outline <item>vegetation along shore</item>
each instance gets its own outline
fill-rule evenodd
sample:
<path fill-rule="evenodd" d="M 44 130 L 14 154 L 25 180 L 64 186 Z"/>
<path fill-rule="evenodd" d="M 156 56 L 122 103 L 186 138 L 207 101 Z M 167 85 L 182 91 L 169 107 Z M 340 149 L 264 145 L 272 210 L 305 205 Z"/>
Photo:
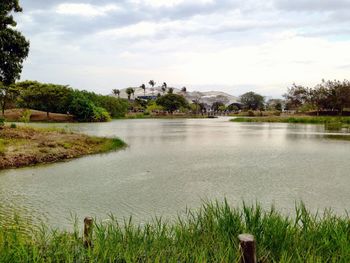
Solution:
<path fill-rule="evenodd" d="M 17 127 L 14 123 L 10 126 L 0 123 L 0 169 L 21 167 L 33 165 L 41 163 L 50 163 L 80 157 L 86 155 L 98 153 L 102 153 L 122 148 L 127 144 L 116 138 L 103 138 L 90 136 L 57 129 L 41 129 L 26 127 Z"/>
<path fill-rule="evenodd" d="M 138 225 L 134 224 L 131 219 L 120 223 L 112 215 L 109 221 L 97 222 L 93 227 L 91 238 L 91 246 L 84 246 L 81 228 L 76 223 L 74 232 L 57 231 L 49 231 L 46 227 L 27 229 L 19 222 L 6 226 L 0 224 L 0 262 L 7 262 L 240 262 L 240 253 L 238 235 L 244 233 L 250 233 L 255 236 L 257 244 L 257 262 L 350 262 L 350 216 L 336 216 L 331 211 L 327 210 L 322 213 L 314 214 L 307 210 L 303 204 L 296 205 L 295 214 L 289 217 L 281 214 L 274 209 L 264 210 L 258 205 L 251 206 L 245 205 L 240 208 L 232 208 L 226 201 L 222 203 L 207 203 L 200 209 L 196 211 L 187 211 L 186 215 L 172 222 L 166 222 L 156 218 L 152 223 Z"/>
<path fill-rule="evenodd" d="M 315 124 L 339 123 L 340 123 L 344 125 L 350 125 L 350 117 L 337 117 L 325 116 L 321 117 L 303 116 L 271 116 L 269 117 L 240 117 L 232 119 L 231 121 L 236 122 L 265 122 L 286 123 L 294 123 Z"/>

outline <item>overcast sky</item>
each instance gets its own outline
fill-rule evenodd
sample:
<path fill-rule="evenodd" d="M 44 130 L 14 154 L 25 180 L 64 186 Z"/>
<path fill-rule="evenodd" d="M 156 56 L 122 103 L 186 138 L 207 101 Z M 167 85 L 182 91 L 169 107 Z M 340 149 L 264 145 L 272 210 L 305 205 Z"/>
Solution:
<path fill-rule="evenodd" d="M 152 0 L 22 0 L 23 13 L 17 16 L 19 28 L 31 42 L 30 56 L 25 63 L 22 78 L 54 83 L 68 84 L 75 88 L 91 90 L 105 94 L 109 93 L 111 89 L 138 86 L 153 79 L 158 83 L 166 82 L 171 86 L 180 87 L 185 86 L 190 90 L 222 90 L 234 95 L 239 95 L 243 92 L 253 90 L 265 95 L 280 96 L 294 82 L 311 86 L 324 79 L 350 79 L 350 0 Z"/>

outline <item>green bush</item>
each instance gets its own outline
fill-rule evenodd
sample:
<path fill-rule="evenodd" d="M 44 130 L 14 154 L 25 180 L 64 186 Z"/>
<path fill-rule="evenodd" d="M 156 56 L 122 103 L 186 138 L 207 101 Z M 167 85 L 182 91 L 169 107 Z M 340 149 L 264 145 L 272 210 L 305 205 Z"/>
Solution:
<path fill-rule="evenodd" d="M 31 115 L 31 111 L 28 109 L 26 109 L 22 114 L 21 118 L 20 119 L 21 122 L 28 123 L 30 121 Z"/>
<path fill-rule="evenodd" d="M 98 107 L 94 106 L 93 111 L 93 121 L 98 122 L 106 122 L 111 120 L 111 118 L 109 114 L 104 108 L 100 107 Z"/>
<path fill-rule="evenodd" d="M 4 118 L 0 117 L 0 127 L 3 126 L 4 126 L 4 122 L 5 122 Z"/>
<path fill-rule="evenodd" d="M 11 123 L 10 128 L 14 129 L 18 127 L 17 126 L 15 123 Z"/>

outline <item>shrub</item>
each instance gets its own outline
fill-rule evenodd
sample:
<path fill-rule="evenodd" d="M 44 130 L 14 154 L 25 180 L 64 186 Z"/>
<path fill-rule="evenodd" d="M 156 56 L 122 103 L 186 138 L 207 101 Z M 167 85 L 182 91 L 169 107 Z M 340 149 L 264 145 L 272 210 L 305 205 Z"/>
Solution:
<path fill-rule="evenodd" d="M 3 126 L 4 126 L 4 122 L 5 122 L 4 118 L 0 117 L 0 127 Z"/>
<path fill-rule="evenodd" d="M 18 127 L 17 126 L 15 123 L 11 123 L 10 128 L 14 129 Z"/>
<path fill-rule="evenodd" d="M 24 110 L 20 119 L 21 122 L 28 123 L 30 120 L 31 116 L 31 112 L 28 108 L 27 110 Z"/>
<path fill-rule="evenodd" d="M 106 122 L 111 120 L 111 118 L 109 114 L 104 108 L 100 107 L 98 107 L 94 106 L 93 111 L 93 121 L 100 122 Z"/>
<path fill-rule="evenodd" d="M 247 113 L 247 115 L 251 117 L 255 116 L 254 112 L 251 110 L 250 109 Z"/>

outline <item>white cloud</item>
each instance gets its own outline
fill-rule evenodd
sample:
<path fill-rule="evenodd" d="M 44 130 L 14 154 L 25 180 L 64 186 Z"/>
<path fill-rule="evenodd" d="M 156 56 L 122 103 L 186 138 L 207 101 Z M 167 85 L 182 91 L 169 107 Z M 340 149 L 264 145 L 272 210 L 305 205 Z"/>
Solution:
<path fill-rule="evenodd" d="M 143 5 L 150 6 L 155 8 L 168 7 L 174 7 L 183 4 L 198 4 L 202 5 L 203 4 L 208 4 L 216 2 L 213 0 L 130 0 L 130 2 L 136 5 Z"/>
<path fill-rule="evenodd" d="M 304 6 L 299 7 L 305 12 L 289 12 L 297 8 L 290 6 L 286 0 L 197 0 L 136 0 L 106 1 L 90 0 L 70 3 L 69 0 L 36 0 L 23 2 L 25 13 L 18 14 L 20 30 L 31 40 L 31 50 L 29 58 L 24 66 L 23 79 L 35 79 L 48 82 L 58 82 L 63 81 L 77 88 L 94 90 L 98 92 L 109 93 L 111 86 L 121 88 L 140 84 L 150 79 L 171 84 L 185 85 L 190 89 L 197 87 L 201 90 L 220 88 L 239 96 L 246 87 L 266 95 L 280 95 L 284 93 L 287 86 L 294 82 L 311 86 L 323 79 L 344 79 L 350 75 L 350 40 L 349 36 L 350 20 L 344 18 L 338 10 L 346 13 L 346 8 L 338 9 L 345 0 L 337 0 L 338 6 L 333 8 L 331 12 L 308 11 Z M 96 19 L 67 19 L 66 15 Z M 44 4 L 48 5 L 47 10 L 37 10 Z M 27 10 L 30 5 L 35 5 L 35 9 Z M 316 5 L 316 0 L 310 2 Z M 115 13 L 119 14 L 111 17 Z"/>
<path fill-rule="evenodd" d="M 106 14 L 120 10 L 120 9 L 121 8 L 114 4 L 110 4 L 102 6 L 93 5 L 89 4 L 81 3 L 62 3 L 57 6 L 55 10 L 57 14 L 64 15 L 80 16 L 87 17 L 92 17 L 105 16 Z"/>

